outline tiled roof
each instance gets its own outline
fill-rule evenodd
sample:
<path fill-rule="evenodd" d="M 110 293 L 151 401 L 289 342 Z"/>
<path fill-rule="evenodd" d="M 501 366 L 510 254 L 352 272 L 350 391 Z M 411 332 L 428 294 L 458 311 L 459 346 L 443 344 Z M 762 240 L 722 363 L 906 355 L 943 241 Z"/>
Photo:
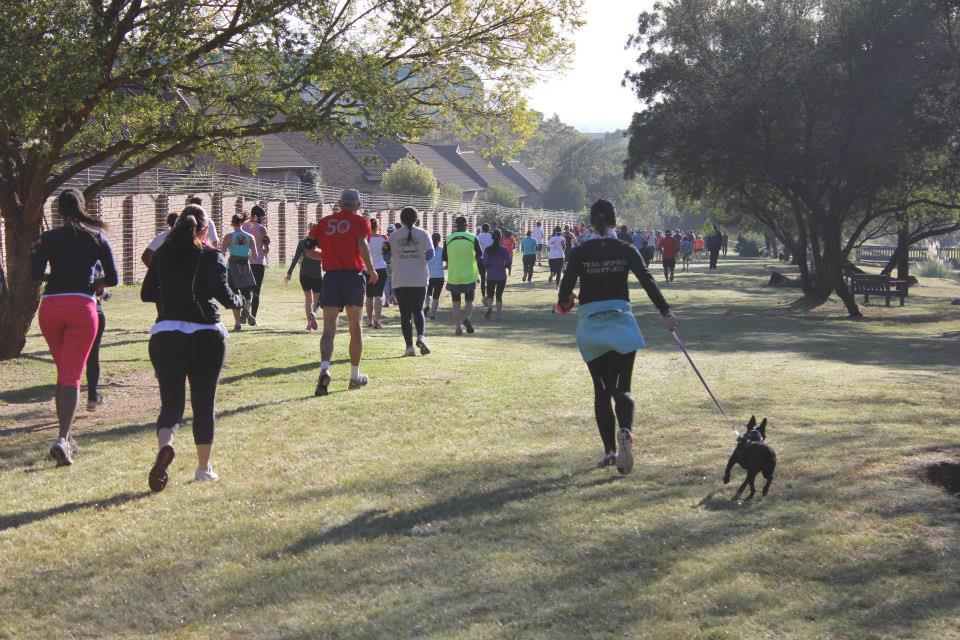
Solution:
<path fill-rule="evenodd" d="M 488 185 L 496 185 L 509 188 L 515 192 L 520 199 L 529 195 L 528 190 L 520 183 L 510 177 L 477 152 L 472 150 L 459 150 L 458 154 L 463 161 L 467 163 L 474 172 Z"/>
<path fill-rule="evenodd" d="M 456 147 L 446 147 L 439 145 L 430 145 L 409 143 L 404 145 L 405 149 L 421 164 L 431 169 L 436 177 L 440 184 L 456 184 L 465 192 L 482 191 L 485 187 L 482 183 L 475 179 L 464 169 L 450 159 L 450 149 L 456 156 Z"/>
<path fill-rule="evenodd" d="M 305 157 L 277 135 L 268 135 L 258 138 L 262 145 L 262 151 L 258 165 L 258 169 L 310 169 L 316 165 Z"/>
<path fill-rule="evenodd" d="M 515 180 L 520 180 L 528 189 L 542 194 L 545 190 L 546 186 L 546 180 L 545 176 L 535 169 L 526 166 L 515 160 L 499 166 L 505 173 Z"/>
<path fill-rule="evenodd" d="M 379 182 L 382 178 L 384 171 L 388 168 L 390 163 L 378 152 L 376 141 L 372 140 L 361 134 L 349 134 L 339 141 L 348 152 L 362 167 L 367 179 Z"/>

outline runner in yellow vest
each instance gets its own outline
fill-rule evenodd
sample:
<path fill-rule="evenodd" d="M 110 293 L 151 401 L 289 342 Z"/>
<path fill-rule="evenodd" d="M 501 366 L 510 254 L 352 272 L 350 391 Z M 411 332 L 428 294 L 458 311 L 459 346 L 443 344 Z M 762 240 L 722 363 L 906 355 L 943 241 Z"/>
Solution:
<path fill-rule="evenodd" d="M 476 284 L 479 276 L 482 253 L 477 237 L 466 231 L 467 219 L 460 215 L 455 221 L 456 231 L 447 237 L 443 251 L 443 260 L 447 266 L 447 286 L 452 298 L 452 315 L 455 325 L 455 335 L 462 335 L 461 320 L 461 296 L 465 297 L 466 303 L 463 312 L 462 323 L 468 333 L 473 333 L 474 329 L 470 319 L 473 312 Z"/>

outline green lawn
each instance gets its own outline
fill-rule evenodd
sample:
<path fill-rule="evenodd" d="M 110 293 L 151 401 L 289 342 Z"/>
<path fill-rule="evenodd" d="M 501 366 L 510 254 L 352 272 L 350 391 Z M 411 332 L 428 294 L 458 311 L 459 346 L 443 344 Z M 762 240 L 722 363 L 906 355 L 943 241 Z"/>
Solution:
<path fill-rule="evenodd" d="M 447 313 L 428 327 L 433 355 L 401 360 L 402 341 L 394 308 L 384 330 L 367 333 L 365 368 L 372 385 L 358 392 L 346 392 L 347 365 L 336 364 L 332 395 L 314 400 L 319 338 L 302 332 L 302 297 L 296 285 L 268 287 L 260 327 L 231 336 L 221 392 L 214 464 L 220 483 L 192 483 L 195 456 L 188 429 L 181 435 L 168 489 L 152 496 L 145 482 L 156 449 L 153 424 L 159 405 L 144 338 L 152 311 L 125 287 L 107 304 L 108 326 L 103 354 L 108 407 L 79 419 L 77 464 L 60 470 L 44 459 L 53 434 L 52 365 L 37 330 L 31 332 L 23 359 L 0 363 L 0 637 L 367 638 L 738 638 L 960 638 L 960 512 L 957 498 L 923 480 L 926 464 L 957 460 L 960 344 L 960 287 L 948 280 L 924 280 L 903 308 L 866 307 L 864 321 L 849 321 L 835 302 L 811 313 L 790 308 L 795 291 L 768 288 L 769 262 L 730 260 L 713 276 L 700 265 L 665 288 L 693 357 L 736 422 L 766 415 L 780 462 L 769 497 L 740 504 L 730 501 L 743 471 L 726 487 L 719 482 L 734 439 L 641 291 L 633 297 L 648 343 L 635 372 L 637 466 L 630 477 L 593 467 L 602 452 L 593 419 L 592 387 L 573 340 L 574 318 L 549 314 L 555 294 L 541 271 L 532 287 L 512 282 L 502 325 L 478 320 L 476 335 L 454 338 Z M 346 343 L 339 338 L 335 358 L 344 359 Z"/>

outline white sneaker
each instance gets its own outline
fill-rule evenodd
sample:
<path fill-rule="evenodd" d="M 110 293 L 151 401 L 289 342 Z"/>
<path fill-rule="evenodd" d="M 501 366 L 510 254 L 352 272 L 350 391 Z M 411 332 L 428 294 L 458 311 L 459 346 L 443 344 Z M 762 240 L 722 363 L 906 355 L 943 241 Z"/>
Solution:
<path fill-rule="evenodd" d="M 219 476 L 210 468 L 206 469 L 202 469 L 198 468 L 195 473 L 195 481 L 200 482 L 214 482 L 219 480 Z"/>
<path fill-rule="evenodd" d="M 410 346 L 411 347 L 407 347 L 405 352 L 404 353 L 404 357 L 416 356 L 416 351 L 414 347 Z"/>
<path fill-rule="evenodd" d="M 616 465 L 619 472 L 624 475 L 629 474 L 632 470 L 634 461 L 632 449 L 632 443 L 633 441 L 631 432 L 627 429 L 620 429 L 617 436 L 617 442 L 618 448 L 616 460 Z"/>

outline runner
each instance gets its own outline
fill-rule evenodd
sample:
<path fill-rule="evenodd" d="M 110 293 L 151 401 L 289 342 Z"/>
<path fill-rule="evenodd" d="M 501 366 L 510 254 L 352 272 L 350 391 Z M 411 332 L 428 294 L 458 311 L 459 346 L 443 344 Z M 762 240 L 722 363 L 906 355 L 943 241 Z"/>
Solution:
<path fill-rule="evenodd" d="M 573 248 L 579 243 L 577 238 L 568 225 L 564 225 L 564 230 L 562 235 L 565 242 L 564 250 L 563 267 L 561 268 L 565 269 L 567 262 L 568 264 L 570 254 Z M 557 283 L 559 287 L 559 277 Z"/>
<path fill-rule="evenodd" d="M 169 213 L 166 218 L 167 228 L 156 235 L 151 241 L 141 255 L 141 260 L 144 265 L 148 267 L 153 256 L 166 239 L 179 217 L 177 213 Z"/>
<path fill-rule="evenodd" d="M 444 283 L 444 274 L 443 253 L 441 245 L 442 237 L 440 233 L 434 232 L 432 238 L 434 252 L 433 256 L 428 262 L 429 278 L 426 301 L 424 312 L 428 314 L 431 320 L 436 319 L 436 314 L 439 304 L 439 298 L 442 292 Z"/>
<path fill-rule="evenodd" d="M 532 236 L 531 230 L 528 230 L 520 243 L 521 247 L 523 270 L 522 282 L 532 282 L 533 273 L 537 250 L 537 242 Z"/>
<path fill-rule="evenodd" d="M 383 257 L 387 267 L 386 273 L 387 273 L 383 297 L 383 307 L 388 308 L 392 305 L 396 305 L 397 303 L 393 289 L 392 282 L 392 278 L 390 274 L 391 252 L 389 244 L 385 244 L 383 250 Z M 389 237 L 397 228 L 395 224 L 387 224 L 386 235 Z"/>
<path fill-rule="evenodd" d="M 512 275 L 512 257 L 516 250 L 516 246 L 517 242 L 513 232 L 509 230 L 504 230 L 502 236 L 501 245 L 505 247 L 511 254 L 511 259 L 510 266 L 508 266 L 508 275 Z"/>
<path fill-rule="evenodd" d="M 680 248 L 679 246 L 682 262 L 682 269 L 684 272 L 688 271 L 693 250 L 693 240 L 689 235 L 683 237 L 680 241 Z"/>
<path fill-rule="evenodd" d="M 213 219 L 208 216 L 207 221 L 207 234 L 203 243 L 212 248 L 216 249 L 219 245 L 219 236 Z M 193 204 L 202 207 L 203 203 L 202 198 L 195 196 L 187 197 L 186 205 Z M 175 218 L 179 218 L 178 214 L 173 214 Z"/>
<path fill-rule="evenodd" d="M 548 261 L 550 272 L 548 282 L 553 281 L 555 277 L 558 288 L 563 267 L 566 243 L 562 235 L 560 226 L 556 226 L 552 234 L 547 241 L 548 253 Z"/>
<path fill-rule="evenodd" d="M 103 302 L 110 299 L 112 293 L 101 284 L 96 286 L 96 310 L 98 321 L 98 326 L 96 336 L 86 363 L 86 375 L 88 398 L 86 408 L 88 412 L 93 412 L 104 402 L 103 397 L 98 391 L 100 372 L 100 366 L 99 353 L 103 335 L 105 330 L 106 321 L 103 309 Z M 95 267 L 94 278 L 96 282 L 102 282 L 104 273 L 99 261 Z"/>
<path fill-rule="evenodd" d="M 702 252 L 705 245 L 704 240 L 702 235 L 696 235 L 694 242 L 694 259 L 696 262 L 700 262 L 702 258 Z"/>
<path fill-rule="evenodd" d="M 141 299 L 145 302 L 155 302 L 159 311 L 157 321 L 150 330 L 149 353 L 159 385 L 161 408 L 157 421 L 158 453 L 148 477 L 149 488 L 155 492 L 163 490 L 168 482 L 168 468 L 175 456 L 173 440 L 184 413 L 186 401 L 185 382 L 189 379 L 194 441 L 197 449 L 198 465 L 193 478 L 199 482 L 219 480 L 210 463 L 215 426 L 215 400 L 218 382 L 226 355 L 226 330 L 220 322 L 219 311 L 214 299 L 230 309 L 247 303 L 242 297 L 234 294 L 228 283 L 228 268 L 219 252 L 202 244 L 207 232 L 207 215 L 201 206 L 189 205 L 184 208 L 176 227 L 154 257 L 141 286 Z"/>
<path fill-rule="evenodd" d="M 456 231 L 446 238 L 443 251 L 443 261 L 447 264 L 448 278 L 447 288 L 452 298 L 452 316 L 455 327 L 455 335 L 462 335 L 461 320 L 461 296 L 466 300 L 462 316 L 462 323 L 468 333 L 474 333 L 471 317 L 473 312 L 476 284 L 479 277 L 479 266 L 482 261 L 482 255 L 479 243 L 474 235 L 466 231 L 467 221 L 464 216 L 458 216 L 455 221 Z"/>
<path fill-rule="evenodd" d="M 499 231 L 494 231 L 492 235 L 492 244 L 484 251 L 484 260 L 488 273 L 488 290 L 489 296 L 485 318 L 490 319 L 493 308 L 493 299 L 496 298 L 497 322 L 502 321 L 503 295 L 507 279 L 507 271 L 512 261 L 512 254 L 501 243 L 502 238 Z"/>
<path fill-rule="evenodd" d="M 248 323 L 252 326 L 256 326 L 256 320 L 250 312 L 256 280 L 250 265 L 251 259 L 256 257 L 257 247 L 253 236 L 242 229 L 245 219 L 242 215 L 234 215 L 231 222 L 234 231 L 225 235 L 222 240 L 220 249 L 221 253 L 229 254 L 229 282 L 235 293 L 240 295 L 245 301 L 240 308 L 232 307 L 235 321 L 234 332 L 242 331 L 242 324 Z"/>
<path fill-rule="evenodd" d="M 379 329 L 383 327 L 381 323 L 385 288 L 390 279 L 387 262 L 384 257 L 385 253 L 391 253 L 387 236 L 379 233 L 379 221 L 375 218 L 370 219 L 371 234 L 369 245 L 370 254 L 373 261 L 373 267 L 376 271 L 378 276 L 375 282 L 367 283 L 366 288 L 366 327 Z"/>
<path fill-rule="evenodd" d="M 260 303 L 261 290 L 265 275 L 266 261 L 269 252 L 270 240 L 266 228 L 263 224 L 266 216 L 266 212 L 261 205 L 255 205 L 251 210 L 251 219 L 243 225 L 243 230 L 253 236 L 256 244 L 256 250 L 250 259 L 250 267 L 255 280 L 255 285 L 252 291 L 251 306 L 249 313 L 250 324 L 255 326 Z"/>
<path fill-rule="evenodd" d="M 537 266 L 541 266 L 542 260 L 543 243 L 544 235 L 544 231 L 542 227 L 542 223 L 538 221 L 533 229 L 533 237 L 536 242 L 536 258 Z"/>
<path fill-rule="evenodd" d="M 321 371 L 315 393 L 316 396 L 327 396 L 331 377 L 329 370 L 340 309 L 345 309 L 348 320 L 350 336 L 349 354 L 351 363 L 349 389 L 357 389 L 369 383 L 368 375 L 359 372 L 363 346 L 361 319 L 364 306 L 365 280 L 363 271 L 367 270 L 369 283 L 375 284 L 379 276 L 373 266 L 368 243 L 371 233 L 370 221 L 358 214 L 361 204 L 359 192 L 354 189 L 345 189 L 340 196 L 338 212 L 322 218 L 309 234 L 313 247 L 319 247 L 325 270 L 321 302 L 323 309 L 323 331 L 321 339 Z"/>
<path fill-rule="evenodd" d="M 665 280 L 671 283 L 674 279 L 674 274 L 676 263 L 676 253 L 679 246 L 679 240 L 668 230 L 660 241 L 660 250 L 662 257 L 662 263 Z"/>
<path fill-rule="evenodd" d="M 298 242 L 296 250 L 284 279 L 284 283 L 289 283 L 293 272 L 298 263 L 302 260 L 299 277 L 299 281 L 304 294 L 305 309 L 307 320 L 306 332 L 319 330 L 315 312 L 319 305 L 322 289 L 322 265 L 319 252 L 307 248 L 308 238 L 304 238 Z M 308 228 L 312 230 L 315 224 L 311 223 Z"/>
<path fill-rule="evenodd" d="M 103 223 L 85 212 L 84 196 L 78 189 L 68 188 L 57 196 L 58 211 L 64 222 L 62 226 L 44 232 L 31 255 L 31 276 L 37 280 L 43 279 L 48 263 L 50 268 L 38 314 L 38 322 L 57 369 L 55 401 L 59 429 L 58 436 L 51 447 L 50 454 L 59 467 L 73 465 L 72 454 L 76 452 L 75 442 L 70 433 L 79 399 L 80 383 L 83 369 L 98 333 L 98 321 L 94 296 L 98 286 L 112 287 L 118 284 L 118 276 L 111 245 L 102 231 Z M 102 266 L 103 278 L 98 281 L 95 276 L 97 262 Z"/>
<path fill-rule="evenodd" d="M 595 396 L 595 414 L 605 452 L 599 464 L 602 468 L 616 464 L 619 473 L 628 474 L 633 467 L 632 438 L 634 403 L 631 394 L 631 379 L 637 349 L 645 345 L 629 301 L 628 275 L 632 271 L 662 316 L 669 331 L 676 330 L 676 320 L 637 250 L 628 243 L 606 237 L 608 230 L 617 224 L 613 204 L 599 199 L 591 208 L 591 222 L 598 237 L 584 243 L 573 251 L 570 263 L 558 293 L 557 311 L 567 314 L 574 304 L 573 289 L 579 279 L 580 284 L 579 299 L 581 304 L 576 335 L 580 351 L 593 379 Z"/>
<path fill-rule="evenodd" d="M 414 325 L 417 331 L 416 346 L 422 355 L 430 354 L 430 350 L 425 342 L 424 304 L 429 277 L 428 263 L 434 256 L 434 245 L 425 231 L 415 225 L 419 220 L 419 212 L 413 207 L 406 207 L 400 213 L 401 227 L 394 231 L 388 239 L 393 256 L 391 266 L 391 274 L 401 318 L 401 328 L 406 346 L 405 356 L 415 356 L 413 333 Z"/>
<path fill-rule="evenodd" d="M 482 224 L 480 230 L 476 236 L 482 253 L 493 243 L 489 224 Z M 481 262 L 479 266 L 479 270 L 482 304 L 487 307 L 488 298 L 486 267 L 485 263 Z"/>

